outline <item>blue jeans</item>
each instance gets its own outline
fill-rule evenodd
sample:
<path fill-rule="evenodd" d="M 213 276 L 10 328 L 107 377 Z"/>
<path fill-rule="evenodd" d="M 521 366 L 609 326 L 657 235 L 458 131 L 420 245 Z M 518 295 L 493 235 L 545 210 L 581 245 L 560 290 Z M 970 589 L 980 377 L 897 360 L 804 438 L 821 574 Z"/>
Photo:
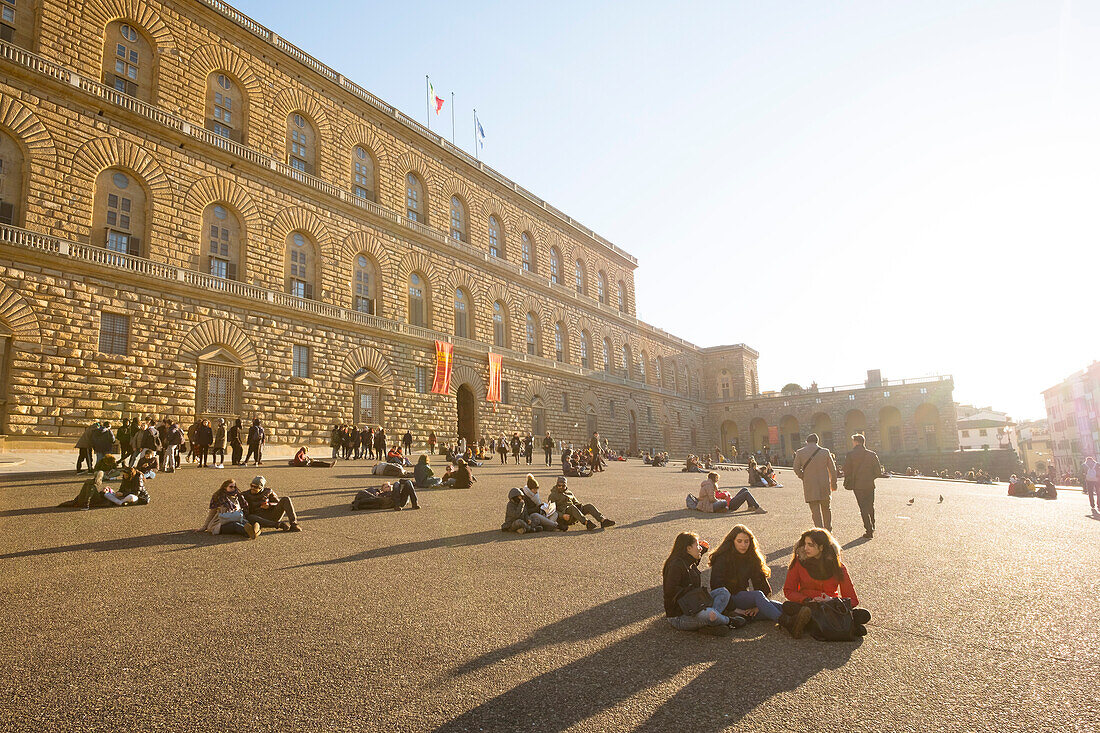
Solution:
<path fill-rule="evenodd" d="M 747 502 L 752 509 L 759 508 L 759 504 L 752 495 L 747 488 L 742 488 L 733 498 L 729 505 L 729 511 L 735 511 Z"/>
<path fill-rule="evenodd" d="M 735 609 L 749 609 L 754 607 L 759 609 L 759 614 L 773 621 L 777 621 L 782 613 L 782 607 L 780 603 L 769 600 L 761 591 L 742 591 L 732 596 L 730 603 Z"/>
<path fill-rule="evenodd" d="M 721 614 L 730 602 L 730 593 L 726 588 L 721 587 L 710 590 L 712 604 L 693 616 L 683 615 L 667 619 L 674 628 L 686 631 L 694 631 L 707 626 L 723 626 L 729 624 L 729 618 Z M 716 617 L 713 621 L 709 619 L 709 614 L 712 610 L 716 613 Z"/>

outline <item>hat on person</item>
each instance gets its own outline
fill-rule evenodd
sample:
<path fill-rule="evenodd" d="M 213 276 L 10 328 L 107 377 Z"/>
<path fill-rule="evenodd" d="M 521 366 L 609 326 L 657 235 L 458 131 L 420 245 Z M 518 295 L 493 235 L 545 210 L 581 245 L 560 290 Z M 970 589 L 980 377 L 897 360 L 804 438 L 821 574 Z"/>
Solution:
<path fill-rule="evenodd" d="M 535 492 L 537 492 L 539 488 L 539 484 L 535 478 L 532 474 L 528 474 L 526 478 L 526 484 L 529 489 Z"/>
<path fill-rule="evenodd" d="M 517 488 L 511 488 L 508 495 L 509 500 L 513 500 L 518 499 L 523 495 L 521 490 Z"/>
<path fill-rule="evenodd" d="M 225 423 L 225 419 L 223 418 L 219 418 L 218 421 L 219 425 L 224 425 Z"/>
<path fill-rule="evenodd" d="M 266 481 L 265 477 L 261 476 L 257 476 L 252 479 L 251 484 L 260 487 L 261 489 L 266 487 Z"/>

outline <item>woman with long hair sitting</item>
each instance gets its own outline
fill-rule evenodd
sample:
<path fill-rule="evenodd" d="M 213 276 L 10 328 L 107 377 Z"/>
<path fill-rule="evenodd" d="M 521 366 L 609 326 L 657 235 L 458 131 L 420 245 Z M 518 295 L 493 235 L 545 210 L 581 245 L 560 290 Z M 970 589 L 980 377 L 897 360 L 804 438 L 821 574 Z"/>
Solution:
<path fill-rule="evenodd" d="M 813 633 L 816 629 L 812 620 L 812 611 L 808 604 L 829 600 L 833 598 L 845 598 L 850 600 L 854 624 L 853 633 L 857 636 L 867 635 L 866 625 L 872 617 L 867 610 L 857 607 L 859 602 L 847 569 L 841 561 L 839 545 L 831 533 L 823 529 L 817 528 L 803 532 L 795 547 L 784 586 L 784 594 L 787 599 L 782 606 L 782 615 L 777 622 L 789 631 L 794 638 L 799 638 L 807 628 Z"/>
<path fill-rule="evenodd" d="M 732 594 L 728 608 L 734 608 L 750 619 L 759 615 L 772 621 L 778 621 L 782 613 L 782 604 L 768 599 L 772 591 L 768 578 L 771 573 L 752 533 L 744 524 L 734 526 L 710 558 L 712 587 L 725 587 Z"/>
<path fill-rule="evenodd" d="M 666 616 L 673 627 L 680 630 L 724 634 L 729 627 L 741 627 L 747 622 L 740 616 L 731 619 L 722 614 L 730 599 L 729 591 L 721 587 L 710 590 L 710 604 L 690 616 L 680 606 L 680 599 L 695 589 L 701 588 L 701 578 L 698 564 L 707 548 L 706 544 L 700 541 L 698 535 L 692 532 L 681 532 L 676 538 L 671 551 L 663 566 L 663 594 Z"/>

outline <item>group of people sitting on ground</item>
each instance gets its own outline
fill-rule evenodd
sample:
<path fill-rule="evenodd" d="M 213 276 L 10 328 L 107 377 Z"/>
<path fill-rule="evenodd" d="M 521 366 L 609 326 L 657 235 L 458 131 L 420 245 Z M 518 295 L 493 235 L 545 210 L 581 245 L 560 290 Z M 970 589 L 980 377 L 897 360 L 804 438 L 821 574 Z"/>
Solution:
<path fill-rule="evenodd" d="M 804 531 L 795 546 L 783 590 L 786 600 L 781 604 L 770 599 L 770 570 L 752 532 L 745 525 L 737 525 L 731 530 L 710 559 L 711 573 L 709 593 L 702 585 L 699 563 L 710 547 L 692 531 L 678 534 L 662 569 L 664 606 L 669 623 L 676 629 L 723 635 L 761 617 L 779 625 L 797 639 L 807 632 L 815 638 L 853 638 L 866 635 L 871 613 L 861 608 L 847 569 L 841 561 L 839 544 L 828 531 L 818 528 Z M 847 625 L 832 622 L 839 615 L 847 615 Z M 847 626 L 843 636 L 837 637 L 838 628 Z"/>
<path fill-rule="evenodd" d="M 203 523 L 195 532 L 207 532 L 213 535 L 234 534 L 256 539 L 264 528 L 275 529 L 288 532 L 302 532 L 292 501 L 289 497 L 279 497 L 267 484 L 266 478 L 258 475 L 252 479 L 248 491 L 241 492 L 233 479 L 226 480 L 212 496 L 209 503 L 209 511 Z"/>
<path fill-rule="evenodd" d="M 688 509 L 711 513 L 718 513 L 737 510 L 743 505 L 748 504 L 747 508 L 757 514 L 767 513 L 759 504 L 747 488 L 742 488 L 734 495 L 717 487 L 720 476 L 717 472 L 709 472 L 707 477 L 700 485 L 700 495 L 696 497 L 689 493 L 686 498 L 686 504 Z"/>
<path fill-rule="evenodd" d="M 568 477 L 590 477 L 594 471 L 591 450 L 575 450 L 571 448 L 567 448 L 562 452 L 561 459 L 561 469 L 563 474 Z"/>
<path fill-rule="evenodd" d="M 643 463 L 655 467 L 661 467 L 667 465 L 669 461 L 669 454 L 666 452 L 649 453 L 648 451 L 643 454 Z"/>
<path fill-rule="evenodd" d="M 121 480 L 117 489 L 106 483 L 108 479 L 103 470 L 96 471 L 95 475 L 84 482 L 78 494 L 74 499 L 61 503 L 58 507 L 86 509 L 101 507 L 144 505 L 149 504 L 150 498 L 145 485 L 145 478 L 138 468 L 124 467 L 119 471 Z"/>
<path fill-rule="evenodd" d="M 1036 487 L 1035 483 L 1029 478 L 1025 476 L 1019 476 L 1012 474 L 1009 481 L 1007 494 L 1011 497 L 1053 499 L 1057 499 L 1057 490 L 1052 480 L 1047 480 L 1042 486 Z"/>
<path fill-rule="evenodd" d="M 781 487 L 782 485 L 777 481 L 776 474 L 770 463 L 766 461 L 759 465 L 751 455 L 748 459 L 747 468 L 750 487 Z"/>
<path fill-rule="evenodd" d="M 709 456 L 698 457 L 690 453 L 685 460 L 685 467 L 680 471 L 685 472 L 692 472 L 701 473 L 711 470 L 714 466 Z"/>
<path fill-rule="evenodd" d="M 569 527 L 583 521 L 587 530 L 612 527 L 615 522 L 601 514 L 594 505 L 581 503 L 568 487 L 567 476 L 559 476 L 547 500 L 543 500 L 539 492 L 539 485 L 533 474 L 528 474 L 523 488 L 512 488 L 509 492 L 501 531 L 521 534 L 542 531 L 567 531 Z"/>

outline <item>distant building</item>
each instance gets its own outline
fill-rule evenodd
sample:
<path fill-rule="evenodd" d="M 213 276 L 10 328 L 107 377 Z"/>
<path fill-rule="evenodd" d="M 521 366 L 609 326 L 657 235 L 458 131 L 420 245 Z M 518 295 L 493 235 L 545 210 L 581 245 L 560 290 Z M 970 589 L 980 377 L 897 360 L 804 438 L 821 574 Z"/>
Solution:
<path fill-rule="evenodd" d="M 1006 413 L 993 410 L 989 407 L 975 407 L 971 405 L 956 405 L 957 420 L 956 425 L 958 432 L 960 450 L 987 450 L 998 449 L 1019 451 L 1016 425 Z"/>
<path fill-rule="evenodd" d="M 1030 421 L 1019 421 L 1016 431 L 1019 445 L 1018 452 L 1026 470 L 1043 473 L 1053 461 L 1053 457 L 1048 420 L 1042 419 Z"/>
<path fill-rule="evenodd" d="M 1043 392 L 1056 468 L 1061 472 L 1076 473 L 1086 456 L 1098 456 L 1100 443 L 1100 362 L 1094 362 L 1090 366 Z"/>

